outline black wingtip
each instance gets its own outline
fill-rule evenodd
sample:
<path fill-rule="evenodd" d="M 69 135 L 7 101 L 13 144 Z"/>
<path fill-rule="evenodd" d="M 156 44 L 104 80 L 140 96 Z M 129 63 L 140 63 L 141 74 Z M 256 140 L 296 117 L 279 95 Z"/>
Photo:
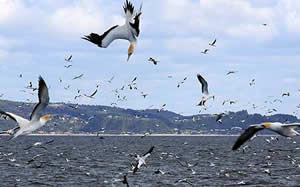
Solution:
<path fill-rule="evenodd" d="M 126 0 L 123 7 L 125 13 L 126 15 L 127 10 L 130 11 L 131 15 L 132 13 L 133 15 L 134 7 L 130 1 Z"/>

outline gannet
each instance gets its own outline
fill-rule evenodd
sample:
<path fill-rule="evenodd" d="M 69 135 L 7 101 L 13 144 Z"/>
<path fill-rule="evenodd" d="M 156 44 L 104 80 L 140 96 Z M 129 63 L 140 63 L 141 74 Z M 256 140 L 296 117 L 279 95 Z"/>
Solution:
<path fill-rule="evenodd" d="M 134 173 L 143 165 L 147 166 L 145 160 L 146 158 L 150 156 L 152 151 L 153 151 L 154 147 L 153 145 L 145 154 L 144 153 L 142 157 L 138 156 L 140 155 L 135 155 L 136 157 L 136 161 L 137 161 L 133 169 L 133 173 Z"/>
<path fill-rule="evenodd" d="M 97 33 L 92 33 L 81 38 L 98 45 L 98 47 L 105 48 L 109 46 L 111 42 L 117 39 L 124 39 L 129 41 L 130 45 L 128 49 L 128 55 L 127 62 L 132 54 L 133 54 L 134 50 L 140 31 L 139 27 L 141 11 L 142 7 L 142 4 L 138 12 L 136 12 L 132 3 L 127 0 L 126 1 L 123 7 L 125 13 L 125 17 L 126 19 L 125 24 L 121 26 L 117 25 L 114 26 L 109 29 L 101 35 L 95 34 Z"/>
<path fill-rule="evenodd" d="M 213 98 L 213 100 L 215 96 L 214 95 L 210 95 L 208 91 L 208 84 L 206 80 L 199 74 L 197 74 L 197 77 L 202 86 L 202 95 L 203 93 L 202 99 L 198 105 L 201 106 L 205 105 L 205 103 L 208 99 Z"/>
<path fill-rule="evenodd" d="M 16 133 L 14 133 L 12 139 L 13 139 L 21 135 L 26 135 L 36 130 L 45 125 L 47 121 L 51 120 L 51 115 L 47 114 L 41 117 L 41 113 L 47 106 L 49 102 L 49 98 L 48 89 L 46 84 L 42 77 L 40 75 L 39 80 L 39 86 L 38 91 L 39 103 L 37 104 L 33 110 L 29 120 L 25 119 L 24 118 L 12 113 L 8 112 L 0 111 L 0 114 L 6 115 L 15 121 L 16 121 L 19 126 L 20 127 Z"/>
<path fill-rule="evenodd" d="M 255 133 L 261 130 L 266 129 L 270 130 L 279 134 L 283 136 L 290 137 L 295 136 L 299 136 L 300 134 L 296 131 L 295 130 L 296 127 L 300 126 L 300 123 L 296 123 L 284 124 L 277 122 L 267 122 L 265 123 L 257 124 L 249 126 L 250 127 L 246 129 L 244 133 L 239 136 L 232 148 L 232 150 L 236 150 L 237 149 L 248 140 L 253 136 L 255 135 Z"/>

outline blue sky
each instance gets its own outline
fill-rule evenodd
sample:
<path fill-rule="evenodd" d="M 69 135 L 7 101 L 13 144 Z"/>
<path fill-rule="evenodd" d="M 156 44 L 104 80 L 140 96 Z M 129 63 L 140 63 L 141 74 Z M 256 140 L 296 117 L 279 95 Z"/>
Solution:
<path fill-rule="evenodd" d="M 38 97 L 21 91 L 31 80 L 36 86 L 39 74 L 43 76 L 49 86 L 51 102 L 109 105 L 118 100 L 112 91 L 130 83 L 136 75 L 138 91 L 126 89 L 120 94 L 127 97 L 127 101 L 117 102 L 119 107 L 138 109 L 144 109 L 150 107 L 157 108 L 166 103 L 166 109 L 185 115 L 204 113 L 214 113 L 246 109 L 251 113 L 266 114 L 268 109 L 275 108 L 279 113 L 298 114 L 299 110 L 296 106 L 300 103 L 300 60 L 299 36 L 300 32 L 300 2 L 291 0 L 281 1 L 257 0 L 253 1 L 239 0 L 184 0 L 178 1 L 168 0 L 162 1 L 158 0 L 144 1 L 141 20 L 141 31 L 136 49 L 129 62 L 126 61 L 129 42 L 120 40 L 114 41 L 108 48 L 102 49 L 79 38 L 93 31 L 101 34 L 113 25 L 123 24 L 124 20 L 122 8 L 124 1 L 94 0 L 59 1 L 51 0 L 0 0 L 0 75 L 1 81 L 0 93 L 4 94 L 1 99 L 36 102 Z M 196 106 L 201 98 L 200 85 L 195 76 L 198 72 L 209 82 L 209 91 L 217 97 L 214 101 L 208 101 L 206 111 L 201 107 Z M 78 88 L 83 93 L 92 93 L 99 82 L 100 88 L 95 99 L 81 98 L 74 100 Z M 69 54 L 73 55 L 72 67 L 67 69 L 63 66 L 68 64 L 64 60 Z M 151 56 L 160 61 L 156 67 L 146 60 Z M 233 105 L 222 105 L 223 100 L 233 100 L 238 102 Z M 84 73 L 82 80 L 71 80 L 74 76 Z M 179 89 L 177 85 L 185 76 L 189 77 Z M 217 37 L 216 47 L 211 47 L 207 44 L 214 40 Z M 283 92 L 291 92 L 291 97 L 280 97 Z M 239 73 L 226 76 L 228 70 L 235 70 Z M 281 99 L 283 103 L 269 103 L 277 98 Z M 207 55 L 199 53 L 206 48 L 210 49 Z M 132 1 L 138 8 L 143 1 Z M 140 95 L 141 91 L 149 94 L 145 99 Z M 249 83 L 253 78 L 257 84 L 250 87 Z M 113 76 L 116 76 L 110 85 L 107 81 Z M 63 88 L 70 84 L 69 91 Z M 257 107 L 254 111 L 252 107 L 254 103 Z M 22 79 L 17 76 L 23 74 Z M 64 82 L 59 82 L 60 77 Z"/>

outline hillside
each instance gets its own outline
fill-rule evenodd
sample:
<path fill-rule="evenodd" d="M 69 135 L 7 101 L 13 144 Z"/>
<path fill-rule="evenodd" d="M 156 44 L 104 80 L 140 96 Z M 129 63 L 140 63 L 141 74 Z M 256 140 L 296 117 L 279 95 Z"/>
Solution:
<path fill-rule="evenodd" d="M 150 133 L 173 133 L 179 134 L 183 133 L 192 134 L 238 134 L 249 125 L 267 121 L 272 122 L 276 121 L 281 122 L 294 122 L 299 121 L 295 116 L 283 114 L 277 114 L 269 116 L 266 116 L 258 114 L 250 114 L 245 110 L 237 112 L 230 112 L 223 117 L 223 124 L 220 124 L 215 121 L 216 117 L 210 114 L 202 114 L 190 116 L 183 116 L 170 111 L 164 111 L 158 112 L 158 109 L 138 110 L 126 109 L 115 107 L 96 105 L 80 105 L 60 103 L 51 103 L 43 113 L 48 113 L 53 116 L 52 120 L 44 127 L 40 129 L 39 133 L 96 133 L 98 132 L 110 134 L 137 134 L 149 132 Z M 0 100 L 0 110 L 12 112 L 24 117 L 28 118 L 35 104 L 10 101 L 4 100 Z M 15 125 L 13 120 L 6 120 L 2 117 L 0 120 L 0 129 L 5 130 L 14 127 Z"/>

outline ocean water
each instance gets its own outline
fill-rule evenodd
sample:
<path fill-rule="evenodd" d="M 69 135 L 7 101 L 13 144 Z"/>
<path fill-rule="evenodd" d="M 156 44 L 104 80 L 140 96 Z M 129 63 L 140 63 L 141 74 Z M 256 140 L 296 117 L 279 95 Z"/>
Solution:
<path fill-rule="evenodd" d="M 0 152 L 0 176 L 1 186 L 125 186 L 120 181 L 126 173 L 130 186 L 232 186 L 246 185 L 251 186 L 300 186 L 300 137 L 289 139 L 280 136 L 278 141 L 273 141 L 269 143 L 264 139 L 271 139 L 266 136 L 261 136 L 248 143 L 249 147 L 244 151 L 240 150 L 235 152 L 230 149 L 237 137 L 226 136 L 206 137 L 151 136 L 143 137 L 114 137 L 105 136 L 102 140 L 98 137 L 70 136 L 24 136 L 8 142 L 8 136 L 1 136 Z M 155 147 L 151 155 L 146 161 L 148 166 L 140 168 L 136 174 L 131 173 L 131 163 L 135 163 L 133 153 L 142 154 L 148 150 L 153 144 Z M 42 146 L 34 146 L 28 150 L 29 146 L 36 142 L 43 142 L 53 140 L 53 142 Z M 41 154 L 33 161 L 29 161 L 37 154 Z M 159 169 L 165 173 L 154 173 Z M 179 181 L 180 179 L 184 179 L 190 183 Z"/>

